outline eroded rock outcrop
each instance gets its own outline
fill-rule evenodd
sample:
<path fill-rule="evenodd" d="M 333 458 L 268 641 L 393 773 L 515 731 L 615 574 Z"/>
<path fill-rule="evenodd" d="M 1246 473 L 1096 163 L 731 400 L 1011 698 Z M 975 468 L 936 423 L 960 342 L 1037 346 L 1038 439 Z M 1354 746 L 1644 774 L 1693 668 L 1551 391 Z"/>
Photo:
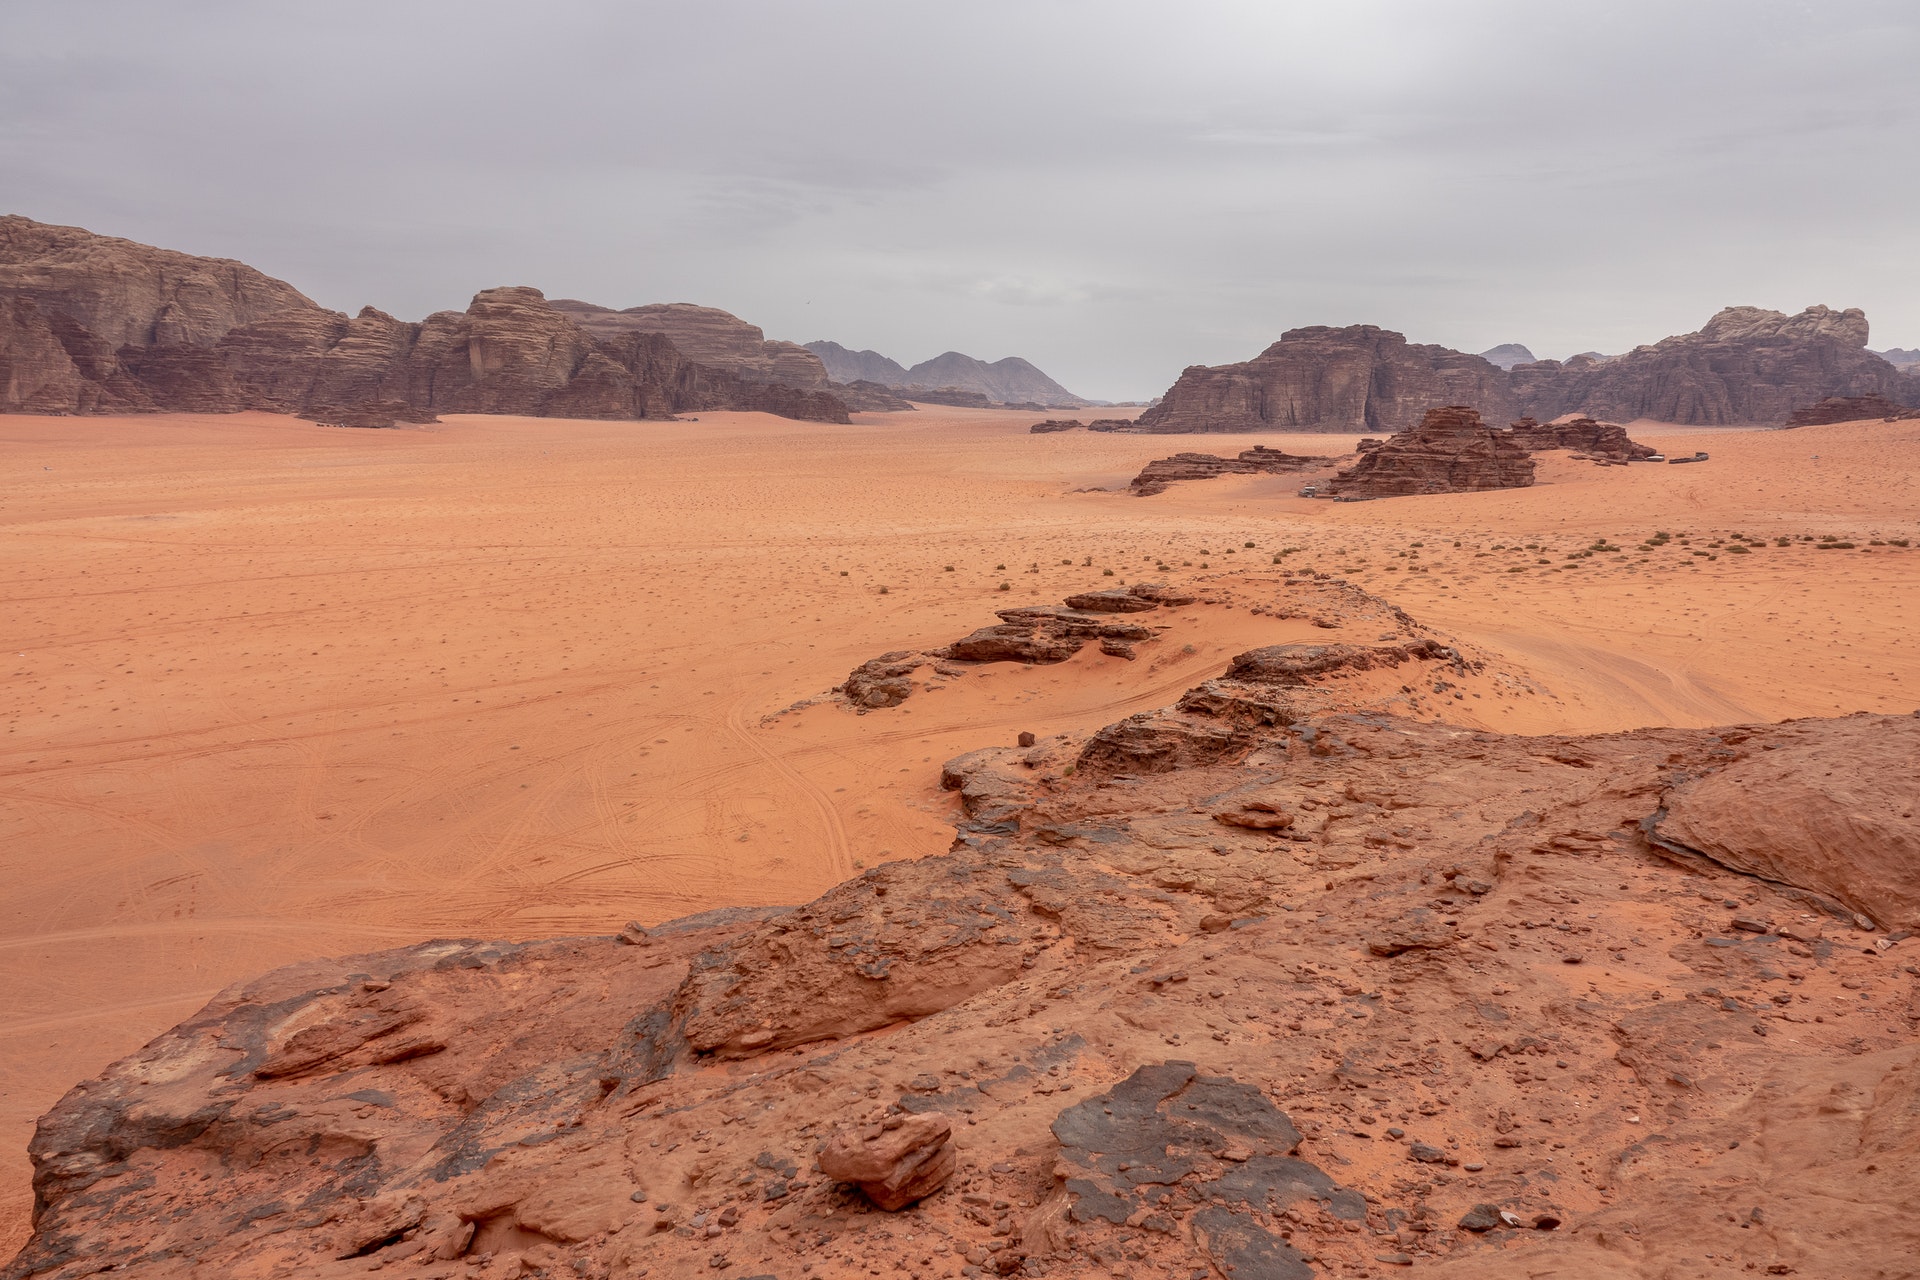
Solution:
<path fill-rule="evenodd" d="M 758 410 L 806 420 L 848 422 L 847 406 L 828 392 L 817 359 L 800 347 L 759 342 L 757 329 L 708 308 L 668 308 L 668 319 L 629 316 L 596 337 L 530 287 L 482 290 L 464 312 L 440 312 L 419 323 L 406 323 L 368 307 L 352 318 L 320 308 L 286 285 L 238 263 L 173 253 L 82 231 L 0 218 L 0 412 L 99 413 L 162 410 L 220 413 L 251 409 L 294 413 L 324 421 L 372 425 L 433 421 L 439 412 L 639 419 L 718 409 Z M 722 363 L 691 358 L 656 326 L 677 324 Z"/>
<path fill-rule="evenodd" d="M 1192 452 L 1185 452 L 1151 462 L 1130 482 L 1130 489 L 1137 496 L 1149 496 L 1163 492 L 1173 483 L 1181 480 L 1204 479 L 1227 474 L 1282 474 L 1330 464 L 1332 457 L 1293 455 L 1267 446 L 1257 445 L 1232 458 Z"/>
<path fill-rule="evenodd" d="M 1377 449 L 1365 452 L 1353 466 L 1341 472 L 1328 484 L 1336 497 L 1373 498 L 1528 487 L 1534 481 L 1534 462 L 1526 447 L 1509 432 L 1487 427 L 1472 408 L 1456 405 L 1430 410 L 1417 428 L 1392 436 Z"/>
<path fill-rule="evenodd" d="M 1831 396 L 1881 395 L 1900 404 L 1920 404 L 1920 380 L 1903 373 L 1866 348 L 1869 327 L 1862 311 L 1814 306 L 1794 315 L 1752 307 L 1729 307 L 1716 314 L 1699 332 L 1670 337 L 1601 362 L 1585 358 L 1517 366 L 1512 373 L 1514 394 L 1524 413 L 1545 420 L 1571 412 L 1624 422 L 1640 418 L 1694 425 L 1782 424 L 1797 410 Z"/>
<path fill-rule="evenodd" d="M 1786 426 L 1799 427 L 1876 419 L 1891 421 L 1920 417 L 1920 410 L 1895 403 L 1884 396 L 1877 395 L 1830 397 L 1796 411 L 1788 418 Z"/>
<path fill-rule="evenodd" d="M 1562 449 L 1576 451 L 1594 458 L 1625 463 L 1652 458 L 1657 450 L 1630 440 L 1621 424 L 1601 422 L 1591 418 L 1582 417 L 1550 423 L 1540 423 L 1530 418 L 1523 418 L 1511 424 L 1509 430 L 1516 440 L 1531 453 Z"/>
<path fill-rule="evenodd" d="M 1337 328 L 1321 326 L 1291 330 L 1255 358 L 1242 364 L 1188 367 L 1158 405 L 1149 408 L 1137 419 L 1138 430 L 1169 433 L 1268 431 L 1332 432 L 1401 431 L 1414 427 L 1434 404 L 1467 404 L 1500 421 L 1517 416 L 1506 372 L 1483 358 L 1432 345 L 1411 344 L 1400 334 L 1366 324 Z"/>
<path fill-rule="evenodd" d="M 799 909 L 713 916 L 606 938 L 519 944 L 449 942 L 289 968 L 240 987 L 64 1098 L 35 1135 L 36 1230 L 6 1280 L 272 1275 L 618 1274 L 976 1271 L 982 1274 L 1342 1274 L 1415 1262 L 1439 1277 L 1511 1280 L 1548 1271 L 1652 1280 L 1706 1251 L 1755 1274 L 1898 1274 L 1920 1247 L 1910 1207 L 1920 1183 L 1920 994 L 1905 966 L 1911 939 L 1843 905 L 1920 902 L 1910 778 L 1889 774 L 1920 753 L 1920 716 L 1866 716 L 1720 729 L 1519 737 L 1362 711 L 1325 710 L 1245 736 L 1237 753 L 1143 776 L 1054 769 L 1008 773 L 993 829 L 965 821 L 950 854 L 874 868 Z M 1066 737 L 1000 751 L 1071 756 Z"/>
<path fill-rule="evenodd" d="M 805 347 L 791 342 L 766 340 L 763 330 L 725 311 L 687 303 L 650 304 L 618 310 L 572 299 L 557 299 L 551 304 L 592 336 L 606 340 L 627 333 L 663 333 L 678 351 L 692 361 L 736 375 L 744 381 L 780 384 L 800 390 L 828 391 L 829 374 L 819 357 Z"/>

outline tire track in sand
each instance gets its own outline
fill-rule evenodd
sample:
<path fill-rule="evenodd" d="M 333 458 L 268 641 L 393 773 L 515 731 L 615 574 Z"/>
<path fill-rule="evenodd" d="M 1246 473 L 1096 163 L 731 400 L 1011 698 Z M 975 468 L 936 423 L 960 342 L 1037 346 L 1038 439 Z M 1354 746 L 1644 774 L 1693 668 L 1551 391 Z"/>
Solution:
<path fill-rule="evenodd" d="M 723 724 L 730 734 L 805 797 L 815 811 L 824 829 L 827 843 L 826 862 L 829 883 L 835 883 L 853 876 L 852 858 L 845 829 L 828 795 L 757 739 L 745 723 L 743 711 L 748 696 L 742 694 L 729 702 Z"/>

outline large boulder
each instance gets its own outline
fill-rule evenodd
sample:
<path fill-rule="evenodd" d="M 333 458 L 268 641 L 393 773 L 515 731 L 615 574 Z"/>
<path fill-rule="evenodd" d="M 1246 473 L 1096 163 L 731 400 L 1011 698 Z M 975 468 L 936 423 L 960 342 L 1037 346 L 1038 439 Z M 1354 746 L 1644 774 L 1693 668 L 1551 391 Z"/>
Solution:
<path fill-rule="evenodd" d="M 1461 404 L 1430 410 L 1417 428 L 1394 435 L 1378 448 L 1364 453 L 1355 465 L 1339 473 L 1329 485 L 1336 497 L 1366 498 L 1492 490 L 1530 486 L 1534 480 L 1534 462 L 1526 446 L 1507 433 L 1484 425 L 1476 411 Z"/>

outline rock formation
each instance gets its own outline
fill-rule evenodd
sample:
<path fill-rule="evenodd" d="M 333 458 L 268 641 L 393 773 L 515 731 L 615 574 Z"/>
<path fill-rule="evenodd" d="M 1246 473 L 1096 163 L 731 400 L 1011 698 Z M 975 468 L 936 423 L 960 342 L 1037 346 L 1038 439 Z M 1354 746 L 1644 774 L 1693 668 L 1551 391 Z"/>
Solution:
<path fill-rule="evenodd" d="M 360 425 L 429 420 L 444 412 L 631 419 L 722 409 L 759 410 L 805 420 L 847 422 L 847 406 L 828 392 L 816 360 L 798 346 L 760 342 L 758 329 L 706 308 L 637 309 L 649 317 L 607 311 L 603 337 L 589 332 L 531 288 L 483 290 L 464 312 L 442 312 L 410 324 L 368 307 L 353 318 L 318 307 L 295 290 L 236 262 L 198 258 L 11 216 L 0 220 L 0 412 L 103 413 L 161 410 L 214 413 L 260 409 Z M 751 367 L 752 378 L 690 357 L 652 323 L 679 324 L 728 359 Z M 767 372 L 805 374 L 807 387 L 767 379 Z"/>
<path fill-rule="evenodd" d="M 1815 305 L 1794 316 L 1753 307 L 1729 307 L 1716 314 L 1699 332 L 1671 337 L 1603 362 L 1577 358 L 1567 362 L 1543 361 L 1513 369 L 1513 391 L 1523 413 L 1545 420 L 1570 412 L 1623 422 L 1641 418 L 1692 425 L 1781 424 L 1796 410 L 1831 396 L 1881 395 L 1903 404 L 1920 404 L 1920 379 L 1907 376 L 1867 349 L 1868 323 L 1860 309 L 1837 311 Z"/>
<path fill-rule="evenodd" d="M 1887 350 L 1875 352 L 1875 354 L 1904 371 L 1920 370 L 1920 349 L 1891 348 Z"/>
<path fill-rule="evenodd" d="M 552 305 L 595 338 L 610 339 L 628 332 L 665 334 L 685 358 L 751 382 L 776 383 L 802 390 L 828 391 L 829 373 L 817 355 L 796 343 L 766 340 L 763 330 L 723 310 L 686 303 L 652 304 L 618 310 L 570 299 L 553 300 Z"/>
<path fill-rule="evenodd" d="M 1524 415 L 1543 421 L 1569 414 L 1623 421 L 1644 418 L 1693 425 L 1782 424 L 1796 410 L 1829 396 L 1882 395 L 1902 405 L 1920 405 L 1920 374 L 1905 373 L 1865 347 L 1868 329 L 1863 312 L 1814 306 L 1794 316 L 1747 306 L 1724 309 L 1697 333 L 1685 334 L 1616 357 L 1581 356 L 1498 367 L 1484 358 L 1439 347 L 1408 344 L 1401 335 L 1370 326 L 1294 329 L 1256 358 L 1243 364 L 1188 368 L 1159 404 L 1140 416 L 1137 430 L 1173 433 L 1270 430 L 1321 431 L 1405 430 L 1436 403 L 1465 404 L 1498 422 Z"/>
<path fill-rule="evenodd" d="M 1444 1280 L 1675 1274 L 1711 1253 L 1729 1274 L 1900 1275 L 1920 1253 L 1920 1001 L 1908 932 L 1920 928 L 1920 717 L 1863 715 L 1771 725 L 1518 737 L 1398 717 L 1365 690 L 1488 679 L 1482 663 L 1345 583 L 1293 577 L 1260 606 L 1283 613 L 1330 610 L 1393 643 L 1250 653 L 1172 707 L 1100 730 L 973 752 L 942 770 L 964 809 L 949 853 L 872 868 L 801 907 L 715 914 L 609 937 L 515 944 L 453 941 L 290 967 L 240 986 L 62 1099 L 35 1133 L 35 1232 L 4 1280 L 300 1275 L 799 1275 L 1345 1275 L 1413 1265 Z"/>
<path fill-rule="evenodd" d="M 1785 424 L 1790 428 L 1874 419 L 1889 421 L 1920 417 L 1920 410 L 1897 404 L 1879 395 L 1847 397 L 1830 397 L 1794 412 Z"/>
<path fill-rule="evenodd" d="M 1504 370 L 1511 370 L 1515 365 L 1535 362 L 1536 358 L 1526 346 L 1520 344 L 1509 343 L 1500 345 L 1478 354 L 1482 358 Z"/>
<path fill-rule="evenodd" d="M 1485 426 L 1474 409 L 1457 405 L 1430 410 L 1416 429 L 1395 434 L 1378 448 L 1364 453 L 1353 466 L 1340 472 L 1329 484 L 1336 498 L 1371 498 L 1526 487 L 1534 482 L 1534 462 L 1527 449 L 1512 433 Z"/>
<path fill-rule="evenodd" d="M 1280 431 L 1319 432 L 1401 431 L 1413 427 L 1435 404 L 1465 404 L 1501 421 L 1516 416 L 1505 372 L 1482 358 L 1435 346 L 1409 344 L 1403 335 L 1368 325 L 1341 328 L 1317 327 L 1290 330 L 1253 360 L 1234 365 L 1187 368 L 1161 401 L 1138 417 L 1138 430 L 1169 433 Z"/>
<path fill-rule="evenodd" d="M 1086 429 L 1086 424 L 1076 419 L 1049 419 L 1031 425 L 1028 431 L 1032 434 L 1044 434 Z"/>
<path fill-rule="evenodd" d="M 1656 450 L 1628 439 L 1624 426 L 1583 417 L 1543 424 L 1527 417 L 1511 423 L 1509 430 L 1515 439 L 1531 453 L 1565 448 L 1593 457 L 1622 462 L 1648 459 L 1656 455 Z"/>
<path fill-rule="evenodd" d="M 112 351 L 127 346 L 210 346 L 230 329 L 290 310 L 318 311 L 318 306 L 290 285 L 236 261 L 200 257 L 94 234 L 79 228 L 42 224 L 17 215 L 0 216 L 0 296 L 32 302 L 45 316 L 65 316 Z"/>
<path fill-rule="evenodd" d="M 850 383 L 829 382 L 827 390 L 851 409 L 857 411 L 897 412 L 914 410 L 914 405 L 888 387 L 872 381 L 860 380 Z"/>
<path fill-rule="evenodd" d="M 1207 478 L 1227 474 L 1253 474 L 1294 472 L 1331 463 L 1332 457 L 1293 455 L 1265 446 L 1255 446 L 1230 459 L 1208 454 L 1186 452 L 1150 462 L 1130 483 L 1130 489 L 1137 496 L 1149 496 L 1163 492 L 1175 481 Z"/>

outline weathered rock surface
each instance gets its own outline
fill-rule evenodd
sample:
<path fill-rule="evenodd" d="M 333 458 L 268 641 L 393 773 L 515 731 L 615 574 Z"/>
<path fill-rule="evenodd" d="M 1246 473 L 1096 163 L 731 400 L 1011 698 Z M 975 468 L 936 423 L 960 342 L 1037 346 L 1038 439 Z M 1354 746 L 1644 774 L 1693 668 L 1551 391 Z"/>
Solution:
<path fill-rule="evenodd" d="M 35 1135 L 35 1235 L 4 1277 L 195 1276 L 520 1275 L 945 1273 L 1296 1276 L 1361 1273 L 1384 1255 L 1444 1277 L 1509 1280 L 1551 1272 L 1661 1280 L 1709 1252 L 1741 1274 L 1898 1275 L 1919 1252 L 1920 1000 L 1908 938 L 1859 927 L 1857 909 L 1892 927 L 1920 905 L 1920 839 L 1909 762 L 1920 753 L 1920 717 L 1870 716 L 1717 729 L 1520 737 L 1389 716 L 1341 693 L 1376 670 L 1353 655 L 1255 652 L 1211 683 L 1292 700 L 1294 718 L 1269 723 L 1178 708 L 1122 724 L 1153 772 L 1061 767 L 1093 748 L 1061 734 L 971 753 L 942 771 L 967 803 L 949 854 L 873 868 L 802 908 L 714 916 L 610 937 L 514 945 L 455 941 L 291 968 L 238 988 L 64 1098 Z M 1370 629 L 1402 614 L 1350 587 L 1290 579 L 1274 610 L 1350 608 Z M 1427 660 L 1470 666 L 1450 645 Z"/>
<path fill-rule="evenodd" d="M 1086 424 L 1077 419 L 1049 419 L 1031 425 L 1028 431 L 1032 434 L 1044 434 L 1086 429 Z"/>
<path fill-rule="evenodd" d="M 914 410 L 915 405 L 879 383 L 861 380 L 850 383 L 829 382 L 827 390 L 854 411 L 898 412 Z"/>
<path fill-rule="evenodd" d="M 530 287 L 493 288 L 476 295 L 466 312 L 442 312 L 409 324 L 368 307 L 353 318 L 317 307 L 293 289 L 238 263 L 189 256 L 12 217 L 0 220 L 0 411 L 55 413 L 270 410 L 341 423 L 426 422 L 443 412 L 642 419 L 712 409 L 759 410 L 806 420 L 848 422 L 846 405 L 827 392 L 818 361 L 798 346 L 760 342 L 754 327 L 707 308 L 668 308 L 668 319 L 629 316 L 597 338 Z M 693 359 L 651 324 L 677 324 L 752 376 Z M 769 379 L 790 374 L 807 380 L 803 387 Z"/>
<path fill-rule="evenodd" d="M 1247 363 L 1187 369 L 1158 405 L 1140 415 L 1137 430 L 1175 433 L 1266 430 L 1339 431 L 1406 430 L 1437 404 L 1470 405 L 1492 422 L 1524 416 L 1546 421 L 1572 413 L 1600 420 L 1629 421 L 1640 418 L 1694 425 L 1780 424 L 1795 411 L 1830 396 L 1880 395 L 1904 406 L 1920 406 L 1920 378 L 1866 348 L 1868 327 L 1863 312 L 1814 306 L 1794 316 L 1752 307 L 1726 307 L 1696 333 L 1679 335 L 1612 357 L 1504 363 L 1435 346 L 1408 344 L 1402 335 L 1370 326 L 1298 328 Z"/>
<path fill-rule="evenodd" d="M 1369 498 L 1527 487 L 1534 482 L 1534 462 L 1526 447 L 1509 432 L 1487 427 L 1473 409 L 1456 405 L 1429 411 L 1417 428 L 1391 436 L 1380 448 L 1364 453 L 1355 465 L 1339 473 L 1329 484 L 1336 497 Z"/>
<path fill-rule="evenodd" d="M 1277 474 L 1297 471 L 1332 463 L 1332 457 L 1293 455 L 1262 445 L 1257 445 L 1232 458 L 1192 452 L 1185 452 L 1151 462 L 1130 482 L 1130 489 L 1137 496 L 1149 496 L 1163 492 L 1175 481 L 1210 478 L 1226 474 Z"/>
<path fill-rule="evenodd" d="M 289 310 L 318 311 L 319 307 L 290 285 L 236 261 L 195 256 L 92 233 L 80 228 L 44 224 L 16 215 L 0 216 L 0 296 L 31 301 L 45 316 L 64 315 L 114 351 L 123 346 L 210 346 L 230 329 Z"/>
<path fill-rule="evenodd" d="M 1832 396 L 1880 395 L 1901 404 L 1920 404 L 1920 380 L 1904 374 L 1867 349 L 1868 324 L 1860 309 L 1835 310 L 1815 305 L 1794 316 L 1754 307 L 1729 307 L 1716 314 L 1699 332 L 1673 336 L 1601 362 L 1577 358 L 1562 365 L 1552 360 L 1514 368 L 1514 393 L 1524 413 L 1545 420 L 1573 411 L 1596 418 L 1626 421 L 1640 418 L 1694 425 L 1783 424 L 1794 411 Z"/>
<path fill-rule="evenodd" d="M 828 391 L 829 374 L 819 357 L 807 348 L 791 342 L 766 340 L 763 330 L 723 310 L 686 303 L 651 304 L 618 310 L 572 299 L 558 299 L 551 304 L 595 338 L 610 339 L 626 333 L 663 333 L 680 353 L 691 360 L 751 382 L 776 383 L 802 390 Z"/>
<path fill-rule="evenodd" d="M 956 1154 L 951 1142 L 952 1122 L 936 1112 L 893 1117 L 868 1125 L 844 1128 L 829 1138 L 818 1159 L 822 1174 L 840 1181 L 854 1183 L 880 1210 L 899 1210 L 936 1191 L 950 1179 L 956 1167 Z"/>
<path fill-rule="evenodd" d="M 1896 420 L 1920 417 L 1920 410 L 1897 404 L 1881 395 L 1830 397 L 1793 412 L 1786 424 L 1790 428 L 1874 419 Z"/>
<path fill-rule="evenodd" d="M 1622 462 L 1642 460 L 1655 456 L 1657 450 L 1633 441 L 1627 435 L 1624 426 L 1583 417 L 1541 424 L 1530 418 L 1523 418 L 1511 424 L 1509 430 L 1516 440 L 1531 453 L 1561 449 L 1577 451 L 1593 457 Z"/>
<path fill-rule="evenodd" d="M 1506 373 L 1481 357 L 1430 345 L 1409 344 L 1403 335 L 1367 324 L 1337 328 L 1321 326 L 1292 330 L 1258 356 L 1242 364 L 1187 368 L 1161 401 L 1138 417 L 1139 430 L 1169 433 L 1269 431 L 1329 432 L 1402 431 L 1415 426 L 1434 405 L 1470 405 L 1499 421 L 1517 416 Z"/>
<path fill-rule="evenodd" d="M 1674 786 L 1648 827 L 1654 840 L 1702 855 L 1732 869 L 1818 893 L 1888 930 L 1920 930 L 1920 798 L 1920 716 L 1891 721 L 1871 733 L 1849 728 L 1846 720 L 1810 727 L 1765 753 L 1756 753 Z"/>

